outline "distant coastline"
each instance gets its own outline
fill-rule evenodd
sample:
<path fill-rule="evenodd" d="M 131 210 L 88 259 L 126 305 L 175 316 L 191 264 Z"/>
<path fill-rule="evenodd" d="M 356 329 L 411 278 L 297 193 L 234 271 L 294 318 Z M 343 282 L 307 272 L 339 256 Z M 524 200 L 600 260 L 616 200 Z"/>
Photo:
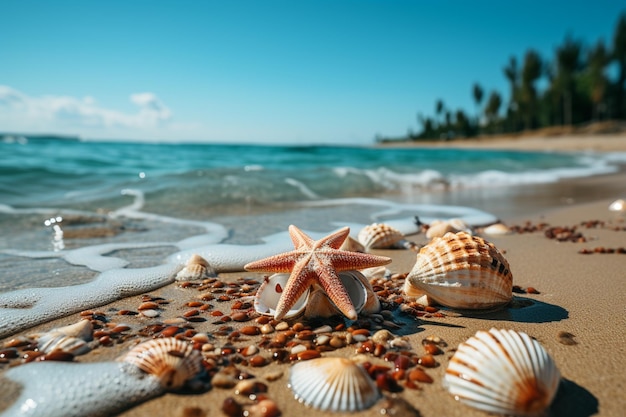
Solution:
<path fill-rule="evenodd" d="M 0 132 L 0 141 L 5 142 L 21 142 L 31 140 L 56 140 L 75 141 L 79 141 L 82 139 L 78 136 L 65 135 L 55 134 L 32 134 L 26 133 L 4 132 Z"/>

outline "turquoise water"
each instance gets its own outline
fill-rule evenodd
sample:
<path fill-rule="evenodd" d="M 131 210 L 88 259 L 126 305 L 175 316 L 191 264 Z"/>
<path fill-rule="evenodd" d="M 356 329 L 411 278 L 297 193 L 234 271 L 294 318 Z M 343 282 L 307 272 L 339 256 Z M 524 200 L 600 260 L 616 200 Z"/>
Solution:
<path fill-rule="evenodd" d="M 121 245 L 118 254 L 133 267 L 159 266 L 177 248 L 191 250 L 207 243 L 242 245 L 257 244 L 270 235 L 286 231 L 290 223 L 309 231 L 323 233 L 348 224 L 356 234 L 363 225 L 376 221 L 398 221 L 407 234 L 415 231 L 414 216 L 426 221 L 438 218 L 460 217 L 470 223 L 484 224 L 504 215 L 520 214 L 547 196 L 543 186 L 563 179 L 615 172 L 626 160 L 623 154 L 602 154 L 495 151 L 448 149 L 418 149 L 311 146 L 265 146 L 88 142 L 50 138 L 0 138 L 0 292 L 40 286 L 73 285 L 93 279 L 95 272 L 58 258 L 67 254 L 74 260 L 73 250 L 99 251 L 102 245 Z M 161 241 L 160 246 L 150 249 L 139 246 Z M 560 197 L 547 191 L 549 203 Z M 237 246 L 233 253 L 248 250 Z M 219 250 L 232 250 L 227 246 L 218 246 Z"/>
<path fill-rule="evenodd" d="M 199 206 L 225 211 L 236 205 L 260 206 L 319 199 L 390 195 L 403 196 L 444 192 L 453 193 L 461 190 L 553 182 L 565 177 L 593 175 L 612 171 L 616 168 L 603 159 L 573 154 L 446 149 L 409 149 L 297 146 L 266 146 L 171 144 L 150 144 L 107 142 L 87 142 L 51 139 L 32 139 L 24 143 L 0 141 L 0 203 L 20 207 L 56 206 L 60 207 L 116 205 L 122 189 L 131 188 L 143 191 L 149 204 L 158 203 L 160 213 L 173 209 L 187 211 Z"/>

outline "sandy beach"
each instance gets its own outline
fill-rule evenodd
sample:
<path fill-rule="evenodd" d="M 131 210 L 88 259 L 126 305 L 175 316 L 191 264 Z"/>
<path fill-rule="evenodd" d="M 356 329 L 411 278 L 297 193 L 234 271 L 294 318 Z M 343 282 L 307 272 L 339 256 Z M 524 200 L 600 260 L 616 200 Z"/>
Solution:
<path fill-rule="evenodd" d="M 621 416 L 626 406 L 625 391 L 626 343 L 626 253 L 601 253 L 626 247 L 626 213 L 610 212 L 607 207 L 613 200 L 626 197 L 626 172 L 617 174 L 565 181 L 550 186 L 571 200 L 561 205 L 538 205 L 537 209 L 527 200 L 528 216 L 501 216 L 508 226 L 543 225 L 543 230 L 487 238 L 505 253 L 513 274 L 513 283 L 522 290 L 514 294 L 515 304 L 495 312 L 476 314 L 463 314 L 447 309 L 420 317 L 396 316 L 398 327 L 388 330 L 406 338 L 414 355 L 424 355 L 422 339 L 432 336 L 441 337 L 446 343 L 443 353 L 435 356 L 437 366 L 424 370 L 433 379 L 432 383 L 417 383 L 417 388 L 408 388 L 402 380 L 398 392 L 383 391 L 383 398 L 367 410 L 354 414 L 373 417 L 382 415 L 436 417 L 445 416 L 483 416 L 488 415 L 457 402 L 442 386 L 443 375 L 455 348 L 479 330 L 488 330 L 492 327 L 526 332 L 540 342 L 553 358 L 563 377 L 557 396 L 550 410 L 551 416 Z M 187 303 L 198 300 L 199 289 L 173 284 L 150 293 L 153 298 L 158 297 L 169 301 L 160 307 L 160 317 L 152 319 L 140 316 L 123 316 L 116 313 L 123 309 L 136 311 L 143 300 L 141 296 L 135 296 L 98 308 L 110 323 L 123 323 L 131 327 L 123 338 L 109 346 L 102 346 L 74 359 L 78 362 L 95 362 L 113 360 L 139 341 L 151 337 L 137 335 L 138 330 L 150 325 L 179 317 L 191 309 Z M 120 414 L 125 417 L 165 416 L 180 417 L 227 415 L 221 410 L 225 399 L 231 397 L 248 409 L 255 402 L 229 388 L 212 387 L 199 393 L 169 393 L 138 405 Z M 433 146 L 483 147 L 508 149 L 626 151 L 626 135 L 602 135 L 591 137 L 583 136 L 452 142 Z M 331 416 L 336 414 L 314 410 L 297 402 L 287 385 L 290 365 L 270 360 L 270 350 L 262 348 L 258 354 L 268 359 L 268 364 L 256 367 L 239 363 L 235 366 L 268 386 L 267 397 L 274 401 L 283 416 Z M 211 336 L 211 343 L 218 347 L 232 346 L 236 349 L 259 344 L 263 336 L 244 336 L 233 338 L 227 335 L 245 326 L 258 325 L 253 319 L 245 322 L 231 321 L 215 324 L 220 316 L 210 313 L 217 310 L 229 315 L 234 301 L 211 300 L 207 311 L 199 311 L 203 321 L 183 321 L 185 327 L 211 334 L 224 326 L 230 327 L 223 335 Z M 377 250 L 373 253 L 391 257 L 393 261 L 388 267 L 392 274 L 407 274 L 415 263 L 415 253 L 409 250 Z M 545 237 L 545 229 L 551 226 L 574 228 L 584 237 L 581 242 L 559 241 Z M 0 344 L 16 337 L 78 321 L 82 316 L 76 314 L 6 338 Z M 10 405 L 19 388 L 3 379 L 0 394 L 0 412 Z M 227 285 L 242 279 L 262 280 L 262 274 L 240 272 L 219 275 L 218 281 Z M 358 342 L 321 355 L 352 357 L 360 346 Z M 371 363 L 391 366 L 380 357 L 364 353 Z M 419 244 L 427 244 L 426 236 L 421 234 L 408 237 Z M 377 325 L 365 319 L 374 333 Z M 0 364 L 0 376 L 9 368 Z"/>

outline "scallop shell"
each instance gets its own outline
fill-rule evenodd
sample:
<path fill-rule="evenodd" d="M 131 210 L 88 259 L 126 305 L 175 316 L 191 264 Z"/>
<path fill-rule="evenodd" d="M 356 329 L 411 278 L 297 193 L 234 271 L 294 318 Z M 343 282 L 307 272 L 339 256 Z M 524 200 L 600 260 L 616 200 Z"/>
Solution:
<path fill-rule="evenodd" d="M 485 309 L 505 305 L 512 300 L 512 275 L 508 262 L 494 245 L 479 237 L 472 236 L 464 232 L 448 233 L 441 238 L 436 238 L 420 250 L 413 268 L 405 280 L 404 291 L 407 295 L 419 295 L 423 293 L 440 304 L 451 308 L 468 309 Z"/>
<path fill-rule="evenodd" d="M 396 244 L 404 239 L 404 235 L 396 229 L 384 223 L 373 223 L 363 228 L 358 234 L 357 238 L 360 243 L 365 247 L 366 251 L 372 249 L 380 249 L 393 247 Z"/>
<path fill-rule="evenodd" d="M 451 360 L 444 376 L 444 385 L 457 400 L 484 411 L 510 415 L 537 415 L 549 407 L 557 391 L 560 379 L 560 373 L 551 357 L 539 343 L 524 333 L 511 330 L 502 330 L 492 329 L 488 332 L 480 330 L 472 337 L 460 345 Z"/>
<path fill-rule="evenodd" d="M 124 362 L 129 363 L 134 365 L 144 372 L 156 377 L 164 388 L 171 389 L 176 389 L 181 387 L 188 381 L 193 378 L 201 372 L 203 368 L 202 363 L 202 356 L 198 351 L 193 349 L 193 345 L 171 337 L 151 340 L 137 345 L 120 359 Z"/>
<path fill-rule="evenodd" d="M 626 211 L 626 200 L 622 199 L 618 199 L 613 202 L 609 205 L 609 210 L 612 211 L 618 212 L 622 212 Z"/>
<path fill-rule="evenodd" d="M 216 276 L 216 272 L 206 260 L 199 255 L 195 254 L 191 256 L 186 265 L 182 270 L 178 272 L 175 279 L 178 281 L 188 281 L 199 280 L 210 277 Z"/>
<path fill-rule="evenodd" d="M 323 357 L 297 363 L 290 369 L 289 386 L 295 394 L 295 398 L 306 405 L 323 411 L 344 412 L 353 412 L 367 409 L 377 402 L 381 395 L 376 385 L 362 366 L 347 358 Z"/>
<path fill-rule="evenodd" d="M 463 220 L 456 218 L 445 220 L 434 220 L 430 225 L 428 229 L 425 234 L 428 239 L 432 239 L 436 237 L 440 237 L 444 236 L 448 232 L 456 233 L 462 231 L 472 235 L 472 232 L 470 226 L 466 224 Z"/>

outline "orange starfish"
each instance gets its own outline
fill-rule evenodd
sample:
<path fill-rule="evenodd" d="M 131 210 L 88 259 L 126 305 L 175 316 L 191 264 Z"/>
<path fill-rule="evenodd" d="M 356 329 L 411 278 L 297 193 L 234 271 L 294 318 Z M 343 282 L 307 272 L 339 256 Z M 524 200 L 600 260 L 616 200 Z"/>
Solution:
<path fill-rule="evenodd" d="M 295 247 L 293 251 L 283 253 L 244 265 L 245 270 L 281 273 L 290 273 L 290 276 L 277 305 L 275 315 L 276 320 L 281 319 L 310 286 L 316 284 L 320 285 L 341 312 L 348 318 L 353 320 L 357 319 L 357 313 L 352 303 L 347 291 L 337 275 L 338 271 L 354 270 L 383 265 L 390 263 L 391 259 L 387 257 L 341 250 L 339 249 L 349 234 L 349 228 L 345 227 L 319 240 L 315 241 L 295 226 L 290 224 L 289 233 Z"/>

